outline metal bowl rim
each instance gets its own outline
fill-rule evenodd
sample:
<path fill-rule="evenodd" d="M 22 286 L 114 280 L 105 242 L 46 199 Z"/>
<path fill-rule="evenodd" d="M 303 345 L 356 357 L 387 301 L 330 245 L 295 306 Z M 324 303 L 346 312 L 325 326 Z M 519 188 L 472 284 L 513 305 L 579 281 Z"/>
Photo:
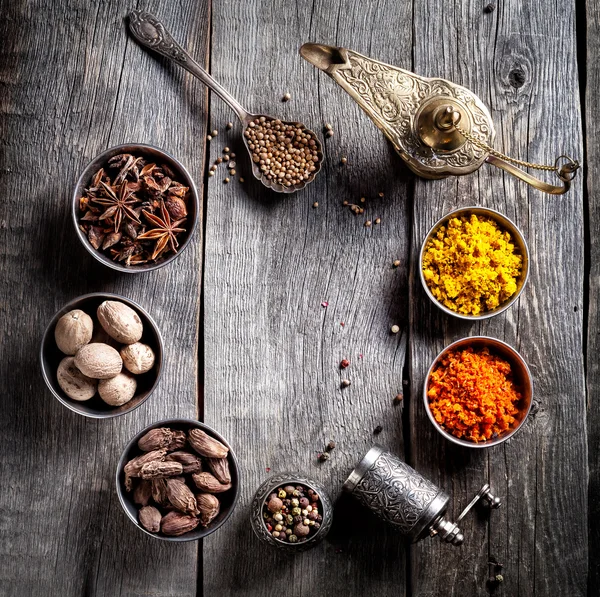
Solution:
<path fill-rule="evenodd" d="M 419 275 L 422 286 L 429 299 L 440 309 L 445 313 L 456 318 L 468 321 L 477 321 L 487 319 L 496 316 L 510 308 L 519 298 L 526 286 L 529 278 L 530 270 L 530 253 L 528 244 L 520 228 L 509 218 L 495 209 L 481 206 L 469 206 L 455 209 L 438 219 L 436 223 L 429 229 L 422 243 L 418 261 Z M 426 245 L 434 232 L 447 220 L 464 212 L 471 212 L 477 210 L 487 213 L 489 217 L 495 220 L 502 225 L 506 223 L 513 227 L 525 249 L 526 269 L 520 289 L 507 301 L 497 308 L 491 311 L 487 311 L 479 315 L 467 315 L 459 313 L 448 308 L 433 296 L 424 278 L 423 271 L 423 257 Z"/>
<path fill-rule="evenodd" d="M 517 350 L 505 342 L 496 338 L 487 336 L 470 336 L 456 340 L 440 351 L 433 361 L 426 374 L 423 390 L 423 399 L 426 412 L 431 423 L 444 438 L 453 443 L 465 447 L 479 449 L 491 447 L 498 445 L 511 438 L 522 428 L 529 415 L 532 406 L 534 393 L 533 381 L 530 370 L 526 362 Z M 493 440 L 477 443 L 461 439 L 442 429 L 433 416 L 430 409 L 427 394 L 427 390 L 430 376 L 435 366 L 446 353 L 455 348 L 470 345 L 474 340 L 481 341 L 482 344 L 488 345 L 499 344 L 510 353 L 515 359 L 521 363 L 526 373 L 526 379 L 522 382 L 528 386 L 531 396 L 528 406 L 519 424 L 513 429 Z"/>
<path fill-rule="evenodd" d="M 94 419 L 108 419 L 124 415 L 134 411 L 147 401 L 151 394 L 155 391 L 164 369 L 164 343 L 160 329 L 155 321 L 146 310 L 135 301 L 121 295 L 105 292 L 97 292 L 81 295 L 69 301 L 53 315 L 43 333 L 38 357 L 43 378 L 48 388 L 57 400 L 71 411 L 79 415 Z M 121 412 L 110 412 L 93 414 L 79 411 L 75 406 L 78 402 L 66 399 L 54 390 L 44 364 L 44 347 L 46 340 L 58 321 L 59 313 L 63 315 L 74 307 L 78 302 L 95 298 L 117 299 L 142 312 L 151 325 L 158 339 L 158 348 L 161 357 L 156 378 L 145 398 L 129 409 Z"/>
<path fill-rule="evenodd" d="M 115 478 L 116 489 L 120 504 L 128 519 L 139 529 L 155 539 L 171 542 L 181 543 L 200 540 L 208 536 L 225 524 L 232 514 L 236 507 L 239 499 L 241 480 L 241 472 L 238 460 L 234 450 L 226 439 L 212 427 L 198 420 L 190 419 L 174 418 L 155 422 L 142 429 L 129 440 L 122 452 L 117 464 Z M 204 528 L 204 533 L 197 536 L 186 537 L 187 533 L 181 536 L 167 536 L 149 532 L 137 520 L 133 518 L 126 505 L 120 478 L 125 465 L 126 456 L 144 434 L 152 429 L 162 426 L 175 426 L 179 424 L 190 425 L 207 432 L 227 446 L 236 472 L 237 482 L 233 488 L 234 494 L 230 509 L 221 521 L 213 527 Z M 192 535 L 196 529 L 191 531 Z"/>
<path fill-rule="evenodd" d="M 113 270 L 131 274 L 143 273 L 157 270 L 165 266 L 182 254 L 189 244 L 196 230 L 200 211 L 200 203 L 196 184 L 186 167 L 170 153 L 158 147 L 143 143 L 127 143 L 110 147 L 97 155 L 88 162 L 84 168 L 75 185 L 72 197 L 71 211 L 73 224 L 78 238 L 87 251 L 99 262 Z M 115 152 L 127 150 L 135 151 L 135 148 L 154 151 L 159 153 L 167 163 L 172 161 L 182 172 L 190 190 L 195 208 L 195 216 L 186 238 L 181 244 L 178 251 L 156 264 L 143 267 L 132 266 L 128 267 L 113 261 L 92 247 L 88 239 L 79 228 L 78 211 L 79 190 L 90 176 L 89 172 L 96 161 L 106 161 Z"/>

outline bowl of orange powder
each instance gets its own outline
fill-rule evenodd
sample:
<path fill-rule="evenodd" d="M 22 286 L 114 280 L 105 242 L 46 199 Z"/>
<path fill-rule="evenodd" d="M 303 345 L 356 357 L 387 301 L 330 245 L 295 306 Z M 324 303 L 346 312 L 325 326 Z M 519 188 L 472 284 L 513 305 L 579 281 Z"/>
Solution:
<path fill-rule="evenodd" d="M 522 233 L 510 219 L 495 210 L 481 207 L 468 207 L 458 209 L 442 217 L 429 231 L 422 245 L 420 255 L 420 277 L 425 292 L 435 305 L 451 316 L 468 320 L 483 319 L 500 314 L 516 302 L 527 282 L 529 271 L 529 250 Z"/>
<path fill-rule="evenodd" d="M 448 346 L 436 357 L 427 374 L 424 389 L 424 403 L 429 419 L 440 434 L 453 443 L 470 448 L 482 448 L 497 445 L 512 437 L 522 426 L 532 406 L 533 384 L 529 368 L 519 353 L 507 344 L 495 338 L 476 336 L 461 339 Z"/>

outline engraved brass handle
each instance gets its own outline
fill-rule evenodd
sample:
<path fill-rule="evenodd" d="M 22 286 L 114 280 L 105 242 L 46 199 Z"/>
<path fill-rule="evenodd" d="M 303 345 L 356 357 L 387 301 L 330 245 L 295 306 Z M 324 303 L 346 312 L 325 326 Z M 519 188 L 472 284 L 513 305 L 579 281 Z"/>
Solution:
<path fill-rule="evenodd" d="M 561 167 L 555 166 L 557 174 L 563 183 L 563 186 L 552 185 L 542 181 L 505 160 L 494 155 L 490 154 L 486 159 L 487 162 L 504 170 L 534 187 L 539 190 L 549 194 L 558 195 L 566 193 L 570 188 L 572 179 L 574 178 L 576 172 L 579 167 L 579 163 L 566 156 L 561 156 L 557 159 L 557 163 L 562 158 L 569 160 Z"/>

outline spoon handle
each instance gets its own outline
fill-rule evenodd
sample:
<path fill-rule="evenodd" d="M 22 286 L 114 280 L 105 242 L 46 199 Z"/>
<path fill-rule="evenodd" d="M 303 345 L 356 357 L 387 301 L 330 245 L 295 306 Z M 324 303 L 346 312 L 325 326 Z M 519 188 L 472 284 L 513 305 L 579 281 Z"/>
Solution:
<path fill-rule="evenodd" d="M 131 11 L 128 19 L 130 31 L 137 41 L 148 48 L 170 59 L 199 79 L 224 100 L 234 110 L 242 122 L 249 114 L 233 96 L 228 92 L 181 47 L 173 38 L 159 19 L 145 11 Z"/>

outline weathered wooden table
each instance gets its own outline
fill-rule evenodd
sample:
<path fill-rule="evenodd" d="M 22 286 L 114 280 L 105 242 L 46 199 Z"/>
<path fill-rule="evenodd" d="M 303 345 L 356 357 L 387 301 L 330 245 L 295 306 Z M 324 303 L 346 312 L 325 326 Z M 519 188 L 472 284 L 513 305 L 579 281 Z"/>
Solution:
<path fill-rule="evenodd" d="M 493 594 L 514 597 L 599 595 L 600 409 L 593 403 L 599 391 L 599 244 L 592 242 L 600 224 L 598 171 L 600 19 L 598 5 L 505 0 L 491 3 L 458 0 L 302 1 L 53 1 L 3 0 L 0 4 L 0 390 L 0 595 L 282 596 L 486 595 L 492 556 L 501 562 L 504 581 Z M 474 90 L 491 109 L 498 131 L 498 148 L 531 161 L 549 162 L 563 151 L 588 163 L 566 196 L 546 196 L 488 166 L 465 178 L 429 182 L 415 178 L 350 98 L 297 54 L 305 40 L 345 46 L 427 76 L 442 76 Z M 410 547 L 363 510 L 339 506 L 331 537 L 315 550 L 289 560 L 263 547 L 249 530 L 248 507 L 255 488 L 270 473 L 295 468 L 323 481 L 336 498 L 349 471 L 375 440 L 397 453 L 451 494 L 454 517 L 486 480 L 505 501 L 490 518 L 470 516 L 464 521 L 465 543 L 460 549 L 429 539 Z M 203 196 L 202 223 L 191 247 L 172 265 L 151 274 L 119 275 L 96 263 L 78 243 L 70 222 L 69 203 L 73 185 L 85 163 L 108 146 L 131 141 L 147 142 L 171 151 L 189 167 Z M 76 295 L 105 289 L 138 300 L 157 319 L 166 341 L 166 369 L 158 390 L 139 411 L 113 420 L 90 420 L 73 414 L 51 397 L 40 376 L 37 355 L 42 331 L 53 313 Z M 169 544 L 146 537 L 127 520 L 117 500 L 112 476 L 125 441 L 148 423 L 173 416 L 200 417 L 232 441 L 244 469 L 241 500 L 231 522 L 200 544 Z M 426 298 L 418 279 L 416 257 L 424 233 L 444 212 L 469 203 L 494 207 L 516 221 L 528 238 L 532 256 L 530 283 L 516 306 L 497 317 L 472 326 L 443 316 Z M 423 377 L 434 355 L 453 340 L 472 333 L 499 337 L 517 348 L 530 364 L 535 380 L 535 411 L 516 438 L 487 451 L 464 451 L 445 442 L 428 423 L 421 400 Z M 227 134 L 224 126 L 234 115 L 191 76 L 138 46 L 125 32 L 124 17 L 133 8 L 145 8 L 161 17 L 184 46 L 250 109 L 302 120 L 317 131 L 329 121 L 336 134 L 325 142 L 326 160 L 318 180 L 297 195 L 285 197 L 266 192 L 251 176 L 237 126 Z M 207 168 L 226 144 L 238 153 L 238 178 L 225 186 L 223 167 L 209 180 Z M 329 462 L 318 464 L 316 454 L 330 438 L 338 443 Z M 351 359 L 350 388 L 340 390 L 340 359 Z M 366 196 L 365 216 L 356 217 L 341 204 Z M 402 407 L 391 403 L 408 379 Z M 204 136 L 216 126 L 220 135 L 207 146 Z M 378 217 L 382 224 L 366 228 L 363 221 Z"/>

